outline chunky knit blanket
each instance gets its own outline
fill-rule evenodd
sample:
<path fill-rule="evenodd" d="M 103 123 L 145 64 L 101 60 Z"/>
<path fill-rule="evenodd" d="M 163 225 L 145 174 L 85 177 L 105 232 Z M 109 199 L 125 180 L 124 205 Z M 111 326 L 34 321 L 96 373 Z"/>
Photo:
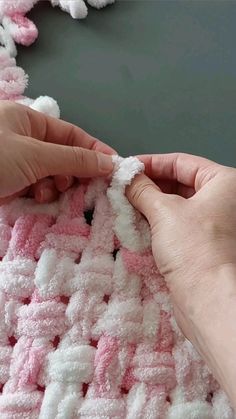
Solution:
<path fill-rule="evenodd" d="M 143 167 L 136 158 L 122 159 L 116 156 L 114 173 L 111 182 L 95 179 L 87 185 L 76 186 L 60 197 L 58 202 L 47 205 L 37 205 L 33 200 L 20 198 L 0 209 L 0 419 L 74 419 L 79 418 L 98 419 L 233 419 L 234 415 L 226 397 L 197 353 L 181 333 L 174 319 L 168 289 L 154 262 L 151 251 L 150 232 L 146 221 L 128 202 L 124 194 L 125 187 Z M 36 1 L 0 1 L 0 43 L 0 98 L 14 100 L 55 116 L 59 116 L 59 107 L 53 99 L 44 96 L 34 100 L 22 96 L 28 80 L 24 71 L 15 65 L 15 41 L 29 45 L 38 33 L 32 22 L 23 15 Z M 60 1 L 54 2 L 66 8 L 85 3 L 81 0 Z"/>

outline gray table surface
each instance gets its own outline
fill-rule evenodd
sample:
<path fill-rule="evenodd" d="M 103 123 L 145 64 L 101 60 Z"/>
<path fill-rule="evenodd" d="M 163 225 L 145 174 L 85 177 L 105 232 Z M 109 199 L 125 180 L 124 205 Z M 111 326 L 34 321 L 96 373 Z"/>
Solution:
<path fill-rule="evenodd" d="M 229 165 L 236 165 L 236 2 L 225 0 L 153 0 L 117 0 L 115 4 L 99 11 L 90 8 L 88 18 L 83 21 L 74 20 L 58 8 L 53 9 L 45 0 L 35 7 L 30 15 L 39 28 L 39 37 L 37 42 L 29 48 L 19 47 L 18 62 L 30 75 L 30 83 L 27 94 L 33 98 L 45 93 L 55 98 L 59 103 L 63 118 L 79 125 L 94 135 L 110 144 L 123 155 L 180 151 L 203 155 Z"/>

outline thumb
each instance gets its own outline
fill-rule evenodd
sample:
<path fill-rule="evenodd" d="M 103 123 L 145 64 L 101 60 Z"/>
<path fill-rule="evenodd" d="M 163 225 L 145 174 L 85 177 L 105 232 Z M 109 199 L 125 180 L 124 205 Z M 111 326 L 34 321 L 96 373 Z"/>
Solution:
<path fill-rule="evenodd" d="M 145 175 L 141 174 L 136 176 L 132 182 L 126 189 L 126 193 L 127 197 L 132 205 L 140 212 L 146 217 L 151 226 L 153 222 L 153 218 L 156 216 L 156 212 L 159 211 L 168 205 L 167 197 L 153 181 Z"/>
<path fill-rule="evenodd" d="M 79 147 L 59 145 L 50 143 L 41 142 L 37 141 L 40 150 L 37 156 L 37 163 L 39 166 L 39 172 L 42 173 L 42 177 L 58 175 L 66 175 L 80 177 L 86 177 L 107 176 L 113 171 L 113 164 L 111 156 L 99 152 L 86 149 Z"/>

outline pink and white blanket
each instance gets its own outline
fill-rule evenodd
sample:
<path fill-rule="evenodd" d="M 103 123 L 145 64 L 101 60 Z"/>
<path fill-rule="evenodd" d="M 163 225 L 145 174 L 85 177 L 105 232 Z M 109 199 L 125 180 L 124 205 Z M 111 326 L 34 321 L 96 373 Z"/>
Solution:
<path fill-rule="evenodd" d="M 112 419 L 233 419 L 234 415 L 226 397 L 192 346 L 181 333 L 174 319 L 167 286 L 155 265 L 151 252 L 149 227 L 145 220 L 129 204 L 123 191 L 135 174 L 142 170 L 142 164 L 134 158 L 122 159 L 117 157 L 115 170 L 110 186 L 102 179 L 93 179 L 90 184 L 70 189 L 55 204 L 37 205 L 33 200 L 20 198 L 0 209 L 0 418 L 5 419 Z M 24 14 L 38 1 L 0 0 L 0 98 L 24 103 L 36 109 L 59 117 L 59 107 L 53 99 L 43 96 L 35 100 L 23 97 L 28 78 L 22 69 L 16 66 L 15 58 L 16 54 L 15 42 L 30 45 L 37 36 L 37 28 Z M 85 17 L 87 8 L 83 0 L 52 0 L 53 5 L 58 4 L 74 17 Z M 90 4 L 102 6 L 111 1 L 103 0 L 90 0 Z"/>

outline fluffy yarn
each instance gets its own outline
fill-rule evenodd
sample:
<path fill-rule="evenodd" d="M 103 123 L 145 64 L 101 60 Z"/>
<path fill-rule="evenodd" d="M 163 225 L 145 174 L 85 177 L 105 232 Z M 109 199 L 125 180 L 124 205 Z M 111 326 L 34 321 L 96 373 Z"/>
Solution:
<path fill-rule="evenodd" d="M 142 216 L 134 210 L 125 197 L 125 188 L 143 168 L 138 159 L 114 157 L 115 169 L 110 185 L 105 180 L 93 179 L 88 186 L 81 185 L 68 191 L 54 204 L 38 205 L 32 200 L 22 198 L 0 208 L 0 415 L 1 419 L 183 419 L 234 419 L 234 414 L 226 397 L 193 347 L 181 334 L 174 319 L 168 289 L 154 262 L 151 251 L 149 226 Z M 39 0 L 5 0 L 0 3 L 0 99 L 13 100 L 55 117 L 59 117 L 59 107 L 52 98 L 41 96 L 35 100 L 23 95 L 29 79 L 24 71 L 16 65 L 16 42 L 27 46 L 37 38 L 37 28 L 25 15 Z M 86 17 L 87 9 L 84 0 L 51 0 L 54 6 L 58 5 L 75 18 Z M 95 7 L 102 7 L 114 0 L 90 0 L 89 4 Z"/>
<path fill-rule="evenodd" d="M 41 96 L 35 101 L 24 96 L 24 92 L 27 86 L 28 78 L 23 69 L 17 66 L 14 58 L 17 54 L 16 43 L 28 46 L 34 42 L 38 35 L 38 30 L 32 21 L 25 16 L 39 0 L 0 0 L 0 99 L 9 100 L 13 100 L 31 107 L 39 111 L 44 112 L 55 117 L 59 117 L 60 113 L 58 105 L 55 100 L 47 96 Z M 75 19 L 81 19 L 87 17 L 87 7 L 84 0 L 50 0 L 53 6 L 58 6 L 63 10 L 67 12 Z M 114 0 L 88 0 L 89 5 L 99 9 L 114 2 Z"/>
<path fill-rule="evenodd" d="M 58 202 L 46 205 L 37 205 L 34 201 L 22 198 L 0 208 L 0 334 L 0 381 L 2 388 L 0 399 L 0 418 L 5 419 L 73 419 L 77 418 L 116 419 L 233 419 L 233 412 L 225 396 L 192 346 L 181 334 L 175 322 L 166 285 L 156 266 L 151 253 L 149 228 L 147 223 L 129 203 L 124 194 L 125 186 L 130 183 L 135 174 L 143 170 L 142 164 L 135 158 L 122 159 L 114 156 L 115 170 L 110 186 L 103 179 L 93 179 L 88 186 L 81 185 L 70 190 L 62 196 Z"/>

